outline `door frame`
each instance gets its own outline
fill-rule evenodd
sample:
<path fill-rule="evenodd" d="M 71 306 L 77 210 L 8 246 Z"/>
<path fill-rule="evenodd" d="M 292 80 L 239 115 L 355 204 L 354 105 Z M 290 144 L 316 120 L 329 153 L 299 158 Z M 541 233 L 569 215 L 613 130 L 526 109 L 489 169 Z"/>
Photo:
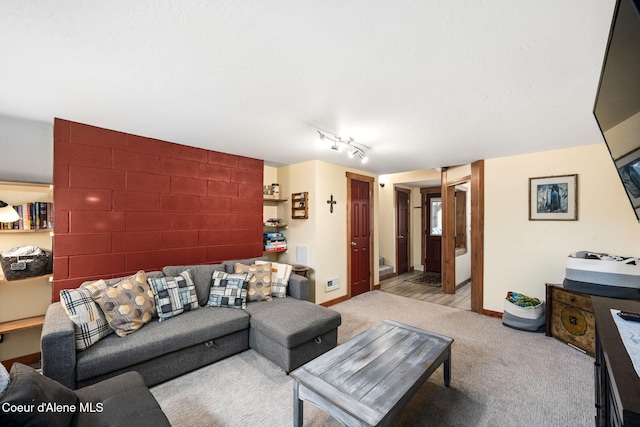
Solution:
<path fill-rule="evenodd" d="M 352 295 L 352 287 L 351 274 L 352 270 L 351 249 L 351 230 L 352 232 L 351 220 L 352 180 L 363 181 L 369 182 L 370 186 L 369 191 L 369 261 L 370 266 L 369 287 L 369 291 L 373 290 L 373 283 L 372 279 L 374 275 L 373 264 L 373 260 L 374 248 L 373 244 L 374 240 L 374 225 L 373 186 L 375 182 L 375 178 L 350 172 L 346 172 L 347 184 L 347 231 L 346 237 L 347 259 L 347 298 L 350 299 Z"/>
<path fill-rule="evenodd" d="M 471 188 L 471 276 L 471 308 L 474 312 L 485 314 L 483 306 L 484 250 L 484 160 L 480 160 L 471 164 L 471 175 L 457 180 L 448 181 L 446 167 L 441 171 L 441 182 L 444 216 L 443 221 L 442 284 L 444 293 L 455 293 L 455 186 L 463 182 L 470 182 Z"/>
<path fill-rule="evenodd" d="M 426 202 L 429 194 L 441 192 L 441 187 L 420 187 L 421 197 L 421 219 L 422 223 L 421 228 L 421 263 L 423 267 L 423 270 L 426 270 L 426 233 L 429 231 L 427 226 L 429 213 L 425 206 Z"/>
<path fill-rule="evenodd" d="M 406 238 L 407 252 L 407 271 L 411 271 L 413 269 L 411 265 L 411 212 L 410 208 L 411 202 L 411 190 L 399 187 L 395 187 L 395 199 L 396 221 L 395 233 L 396 235 L 396 246 L 395 250 L 396 254 L 396 272 L 399 273 L 398 268 L 400 261 L 398 249 L 398 238 L 399 218 L 397 214 L 399 209 L 398 193 L 401 192 L 407 195 L 408 204 L 407 211 L 407 234 Z"/>

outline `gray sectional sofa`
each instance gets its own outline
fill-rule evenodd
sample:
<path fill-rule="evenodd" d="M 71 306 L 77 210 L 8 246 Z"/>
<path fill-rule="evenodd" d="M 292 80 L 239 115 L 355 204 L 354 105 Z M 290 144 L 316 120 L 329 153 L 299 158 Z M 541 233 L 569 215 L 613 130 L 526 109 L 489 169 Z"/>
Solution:
<path fill-rule="evenodd" d="M 235 263 L 251 264 L 256 260 L 267 260 L 266 257 L 227 261 L 220 264 L 164 267 L 162 271 L 146 273 L 148 277 L 174 276 L 189 268 L 194 282 L 200 308 L 161 322 L 153 320 L 134 333 L 122 338 L 112 333 L 85 350 L 76 352 L 74 325 L 59 302 L 51 304 L 46 313 L 41 339 L 43 374 L 72 389 L 87 386 L 128 371 L 138 371 L 147 386 L 152 386 L 248 349 L 252 348 L 288 372 L 315 358 L 337 345 L 337 329 L 341 322 L 340 314 L 333 310 L 308 302 L 308 283 L 305 277 L 293 274 L 289 280 L 287 298 L 275 298 L 271 301 L 249 302 L 245 310 L 232 308 L 206 307 L 212 274 L 216 269 L 233 274 Z M 109 286 L 121 279 L 110 279 Z"/>

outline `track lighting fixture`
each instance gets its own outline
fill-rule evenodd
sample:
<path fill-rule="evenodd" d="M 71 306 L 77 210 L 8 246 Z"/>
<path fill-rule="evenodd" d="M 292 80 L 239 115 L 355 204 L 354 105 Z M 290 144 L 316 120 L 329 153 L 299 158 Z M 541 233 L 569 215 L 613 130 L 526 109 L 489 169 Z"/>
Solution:
<path fill-rule="evenodd" d="M 329 147 L 333 150 L 338 151 L 347 151 L 348 158 L 359 158 L 362 163 L 366 163 L 368 160 L 367 150 L 370 148 L 362 144 L 358 143 L 351 137 L 345 138 L 328 134 L 318 130 L 319 137 L 321 141 L 328 140 L 333 144 Z"/>

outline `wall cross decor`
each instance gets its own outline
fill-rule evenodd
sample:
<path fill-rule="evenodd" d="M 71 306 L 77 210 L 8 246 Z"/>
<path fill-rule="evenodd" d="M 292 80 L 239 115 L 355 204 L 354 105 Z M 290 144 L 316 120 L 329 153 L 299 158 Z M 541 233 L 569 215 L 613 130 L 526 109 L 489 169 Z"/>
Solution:
<path fill-rule="evenodd" d="M 329 200 L 327 200 L 327 204 L 330 204 L 330 213 L 333 213 L 333 208 L 334 206 L 337 202 L 334 200 L 333 195 L 332 193 Z"/>

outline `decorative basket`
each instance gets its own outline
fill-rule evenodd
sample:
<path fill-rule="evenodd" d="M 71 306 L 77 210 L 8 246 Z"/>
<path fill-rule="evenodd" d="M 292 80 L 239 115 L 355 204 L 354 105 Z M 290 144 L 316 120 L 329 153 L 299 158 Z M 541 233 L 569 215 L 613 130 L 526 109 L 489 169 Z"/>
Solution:
<path fill-rule="evenodd" d="M 47 253 L 39 255 L 17 256 L 1 257 L 0 263 L 6 279 L 9 280 L 16 280 L 43 275 L 46 273 L 49 262 L 49 257 Z"/>

